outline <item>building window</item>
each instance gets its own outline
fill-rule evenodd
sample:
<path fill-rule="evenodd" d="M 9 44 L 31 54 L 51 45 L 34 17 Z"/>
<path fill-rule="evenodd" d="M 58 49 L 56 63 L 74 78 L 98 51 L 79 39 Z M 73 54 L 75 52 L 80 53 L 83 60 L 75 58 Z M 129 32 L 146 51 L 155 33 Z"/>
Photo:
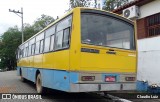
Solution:
<path fill-rule="evenodd" d="M 153 15 L 146 18 L 147 26 L 147 37 L 155 36 L 160 35 L 160 13 Z"/>

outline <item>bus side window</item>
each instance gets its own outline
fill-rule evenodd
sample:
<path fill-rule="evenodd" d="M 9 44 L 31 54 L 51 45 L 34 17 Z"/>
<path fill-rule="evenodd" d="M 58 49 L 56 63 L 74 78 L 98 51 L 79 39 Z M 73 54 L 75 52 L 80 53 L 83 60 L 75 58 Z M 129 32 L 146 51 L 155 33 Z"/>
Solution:
<path fill-rule="evenodd" d="M 35 54 L 39 54 L 40 45 L 40 41 L 38 41 L 37 43 L 36 41 L 35 53 Z"/>
<path fill-rule="evenodd" d="M 65 29 L 64 29 L 63 42 L 62 46 L 63 44 L 63 48 L 68 48 L 69 46 L 69 42 L 70 38 L 69 40 L 70 36 L 70 27 L 69 27 Z"/>
<path fill-rule="evenodd" d="M 35 43 L 31 45 L 31 55 L 34 55 L 35 51 Z"/>
<path fill-rule="evenodd" d="M 55 43 L 55 50 L 62 49 L 62 45 L 63 35 L 63 30 L 59 31 L 57 34 L 56 32 Z"/>
<path fill-rule="evenodd" d="M 28 49 L 29 49 L 27 45 L 26 50 L 26 54 L 25 52 L 26 56 L 25 54 L 26 58 L 28 55 Z"/>
<path fill-rule="evenodd" d="M 50 40 L 51 38 L 50 45 L 50 51 L 53 51 L 54 49 L 54 35 L 51 35 Z"/>
<path fill-rule="evenodd" d="M 26 51 L 26 48 L 24 46 L 23 57 L 25 57 L 26 53 L 25 55 Z"/>
<path fill-rule="evenodd" d="M 61 49 L 69 47 L 69 38 L 70 34 L 68 33 L 70 33 L 70 29 L 72 20 L 72 16 L 71 15 L 69 16 L 58 23 L 57 26 L 55 38 L 55 50 Z"/>
<path fill-rule="evenodd" d="M 46 38 L 45 37 L 44 48 L 44 52 L 48 52 L 49 51 L 50 41 L 50 36 Z"/>
<path fill-rule="evenodd" d="M 43 39 L 41 40 L 40 41 L 40 50 L 39 48 L 41 54 L 42 52 L 43 54 L 43 49 L 44 39 Z"/>
<path fill-rule="evenodd" d="M 24 57 L 24 49 L 21 50 L 22 58 Z"/>
<path fill-rule="evenodd" d="M 29 56 L 31 55 L 31 45 L 29 45 L 28 57 Z"/>
<path fill-rule="evenodd" d="M 54 51 L 53 50 L 54 39 L 53 39 L 55 32 L 55 25 L 52 26 L 46 30 L 45 34 L 44 47 L 44 52 Z"/>
<path fill-rule="evenodd" d="M 19 49 L 19 60 L 21 57 L 21 49 Z"/>
<path fill-rule="evenodd" d="M 21 47 L 19 50 L 19 60 L 21 57 Z"/>

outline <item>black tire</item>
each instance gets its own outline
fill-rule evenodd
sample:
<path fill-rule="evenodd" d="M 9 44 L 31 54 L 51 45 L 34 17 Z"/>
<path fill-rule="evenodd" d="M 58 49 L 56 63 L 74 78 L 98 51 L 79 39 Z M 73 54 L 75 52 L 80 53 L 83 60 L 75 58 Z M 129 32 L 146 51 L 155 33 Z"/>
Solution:
<path fill-rule="evenodd" d="M 43 94 L 44 92 L 44 87 L 42 85 L 42 81 L 41 74 L 38 74 L 36 80 L 36 89 L 38 94 Z"/>

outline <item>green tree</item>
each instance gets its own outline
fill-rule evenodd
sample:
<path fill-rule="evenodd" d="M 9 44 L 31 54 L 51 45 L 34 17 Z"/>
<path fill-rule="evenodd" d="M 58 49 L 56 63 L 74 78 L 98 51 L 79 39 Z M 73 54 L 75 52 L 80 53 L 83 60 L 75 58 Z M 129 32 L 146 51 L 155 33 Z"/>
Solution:
<path fill-rule="evenodd" d="M 24 24 L 24 39 L 25 41 L 31 37 L 39 31 L 40 30 L 35 30 L 33 25 L 28 24 Z"/>
<path fill-rule="evenodd" d="M 21 43 L 21 36 L 22 32 L 19 30 L 17 26 L 9 28 L 6 32 L 3 32 L 5 33 L 1 36 L 0 41 L 0 57 L 1 61 L 0 64 L 0 68 L 8 68 L 10 70 L 15 68 L 16 66 L 16 51 L 18 47 Z M 41 17 L 36 20 L 33 25 L 28 24 L 24 24 L 24 39 L 26 40 L 28 39 L 35 34 L 54 21 L 53 17 L 45 15 L 41 15 Z"/>
<path fill-rule="evenodd" d="M 42 14 L 41 17 L 36 20 L 33 25 L 35 31 L 40 31 L 41 30 L 54 21 L 56 20 L 52 17 L 47 15 Z"/>
<path fill-rule="evenodd" d="M 1 61 L 0 66 L 3 68 L 9 68 L 10 70 L 15 68 L 16 63 L 16 59 L 15 52 L 19 44 L 20 46 L 21 42 L 21 32 L 19 31 L 17 26 L 16 26 L 12 28 L 9 28 L 2 36 L 2 42 L 0 44 L 0 55 Z"/>
<path fill-rule="evenodd" d="M 70 9 L 72 9 L 76 7 L 88 7 L 89 5 L 89 4 L 88 0 L 70 0 Z"/>
<path fill-rule="evenodd" d="M 120 7 L 125 4 L 128 3 L 128 0 L 106 0 L 105 5 L 103 8 L 104 10 L 111 11 L 119 7 Z"/>

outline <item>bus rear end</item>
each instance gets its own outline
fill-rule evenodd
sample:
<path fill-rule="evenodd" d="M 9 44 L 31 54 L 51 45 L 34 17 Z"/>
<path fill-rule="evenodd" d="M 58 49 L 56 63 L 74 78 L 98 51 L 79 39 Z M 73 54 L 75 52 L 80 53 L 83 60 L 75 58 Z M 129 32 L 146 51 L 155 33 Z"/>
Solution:
<path fill-rule="evenodd" d="M 135 90 L 136 88 L 136 78 L 137 58 L 136 43 L 136 39 L 134 31 L 134 23 L 124 18 L 114 14 L 102 11 L 90 9 L 81 9 L 79 14 L 80 14 L 79 20 L 80 28 L 79 33 L 80 40 L 79 40 L 81 44 L 77 45 L 76 49 L 80 51 L 79 54 L 77 50 L 77 56 L 75 53 L 75 57 L 77 57 L 71 65 L 71 68 L 73 64 L 78 64 L 74 70 L 78 73 L 77 78 L 77 80 L 72 83 L 71 84 L 71 91 L 74 92 L 81 92 L 102 91 L 106 91 L 129 90 Z M 74 57 L 72 56 L 71 55 L 72 60 L 70 61 L 73 61 Z M 73 79 L 71 76 L 71 80 Z M 74 17 L 73 20 L 74 21 Z M 74 22 L 73 23 L 74 26 Z"/>

